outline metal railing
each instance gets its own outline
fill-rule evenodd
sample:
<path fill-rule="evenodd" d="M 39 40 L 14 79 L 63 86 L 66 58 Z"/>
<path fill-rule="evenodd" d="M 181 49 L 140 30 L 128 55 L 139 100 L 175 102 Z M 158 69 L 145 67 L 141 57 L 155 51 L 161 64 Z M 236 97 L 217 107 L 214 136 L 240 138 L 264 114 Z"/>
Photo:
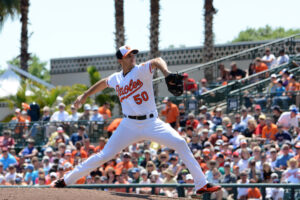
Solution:
<path fill-rule="evenodd" d="M 126 188 L 127 194 L 131 188 L 143 188 L 147 187 L 152 188 L 151 194 L 155 194 L 155 188 L 175 188 L 177 191 L 179 197 L 185 197 L 185 188 L 190 188 L 195 186 L 192 184 L 82 184 L 78 185 L 71 185 L 66 188 L 90 189 L 98 189 L 121 188 Z M 255 183 L 240 184 L 236 184 L 233 183 L 229 184 L 219 184 L 224 188 L 233 188 L 234 199 L 237 199 L 238 188 L 259 188 L 263 199 L 264 200 L 266 199 L 266 188 L 281 188 L 285 189 L 285 194 L 284 199 L 294 200 L 299 198 L 299 194 L 296 194 L 296 190 L 300 190 L 300 184 L 282 184 L 284 183 L 276 184 L 263 183 L 259 184 Z M 30 186 L 16 185 L 14 186 L 0 185 L 0 189 L 3 188 L 50 188 L 50 185 L 36 186 Z M 210 199 L 210 194 L 203 194 L 203 200 Z"/>

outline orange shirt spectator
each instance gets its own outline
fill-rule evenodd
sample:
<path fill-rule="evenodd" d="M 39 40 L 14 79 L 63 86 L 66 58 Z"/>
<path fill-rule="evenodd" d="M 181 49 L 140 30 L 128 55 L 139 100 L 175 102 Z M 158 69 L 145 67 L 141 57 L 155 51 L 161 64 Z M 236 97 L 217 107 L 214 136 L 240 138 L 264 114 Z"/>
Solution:
<path fill-rule="evenodd" d="M 165 117 L 165 122 L 172 124 L 170 123 L 176 123 L 178 120 L 179 114 L 179 110 L 177 106 L 178 105 L 173 104 L 169 99 L 164 99 L 167 101 L 166 104 L 166 108 L 163 110 L 162 110 L 161 114 L 165 116 L 166 118 Z"/>
<path fill-rule="evenodd" d="M 124 176 L 122 175 L 121 175 L 117 177 L 117 182 L 116 180 L 115 184 L 129 184 L 129 182 L 125 180 Z M 114 191 L 119 192 L 126 193 L 126 189 L 127 190 L 124 186 L 124 188 L 118 188 L 114 189 Z M 131 189 L 130 187 L 129 192 L 132 192 L 132 188 Z"/>
<path fill-rule="evenodd" d="M 122 118 L 117 118 L 115 119 L 111 122 L 107 128 L 107 131 L 110 132 L 114 132 L 117 128 L 121 122 L 122 120 Z"/>
<path fill-rule="evenodd" d="M 22 133 L 23 130 L 26 129 L 26 120 L 22 117 L 20 111 L 21 113 L 20 109 L 16 109 L 17 110 L 15 112 L 16 116 L 12 118 L 12 122 L 15 122 L 16 124 L 15 133 L 18 134 Z"/>
<path fill-rule="evenodd" d="M 129 169 L 133 167 L 133 165 L 131 161 L 130 162 L 131 157 L 130 153 L 126 152 L 124 152 L 123 156 L 123 160 L 116 165 L 116 171 L 115 169 L 116 175 L 120 175 L 122 172 L 122 171 L 124 168 L 128 170 Z"/>
<path fill-rule="evenodd" d="M 85 184 L 86 178 L 84 177 L 81 178 L 76 181 L 76 184 Z"/>
<path fill-rule="evenodd" d="M 95 152 L 97 153 L 103 150 L 104 146 L 105 146 L 106 142 L 104 137 L 100 137 L 99 140 L 99 145 L 95 148 Z"/>
<path fill-rule="evenodd" d="M 289 83 L 286 88 L 286 91 L 299 91 L 300 89 L 300 85 L 297 81 L 296 83 L 295 77 L 293 74 L 290 79 Z"/>
<path fill-rule="evenodd" d="M 260 199 L 262 195 L 261 194 L 259 189 L 257 188 L 250 188 L 249 187 L 248 192 L 247 198 L 250 199 Z"/>
<path fill-rule="evenodd" d="M 75 149 L 72 153 L 72 158 L 76 158 L 74 157 L 79 155 L 83 160 L 83 158 L 87 158 L 88 156 L 88 155 L 82 148 L 80 151 L 76 150 Z"/>
<path fill-rule="evenodd" d="M 107 101 L 103 106 L 99 107 L 98 111 L 102 116 L 103 114 L 103 116 L 105 120 L 109 118 L 111 118 L 111 112 L 109 108 L 110 108 L 110 105 Z"/>
<path fill-rule="evenodd" d="M 268 67 L 265 63 L 261 62 L 257 65 L 256 65 L 255 69 L 256 73 L 257 73 L 268 70 Z"/>
<path fill-rule="evenodd" d="M 267 125 L 263 127 L 262 132 L 262 138 L 271 139 L 269 140 L 274 140 L 276 139 L 275 136 L 278 131 L 277 126 L 275 124 L 271 123 L 270 124 L 269 126 Z"/>

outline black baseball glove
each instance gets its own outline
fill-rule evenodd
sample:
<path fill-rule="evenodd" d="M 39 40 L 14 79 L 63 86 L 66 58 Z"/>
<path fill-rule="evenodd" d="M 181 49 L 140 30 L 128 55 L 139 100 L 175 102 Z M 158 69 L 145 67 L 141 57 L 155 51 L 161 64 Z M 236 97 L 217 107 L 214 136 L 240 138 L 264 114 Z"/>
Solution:
<path fill-rule="evenodd" d="M 170 74 L 166 77 L 165 78 L 166 83 L 169 91 L 171 93 L 175 96 L 179 96 L 182 95 L 183 91 L 183 75 L 172 73 Z"/>

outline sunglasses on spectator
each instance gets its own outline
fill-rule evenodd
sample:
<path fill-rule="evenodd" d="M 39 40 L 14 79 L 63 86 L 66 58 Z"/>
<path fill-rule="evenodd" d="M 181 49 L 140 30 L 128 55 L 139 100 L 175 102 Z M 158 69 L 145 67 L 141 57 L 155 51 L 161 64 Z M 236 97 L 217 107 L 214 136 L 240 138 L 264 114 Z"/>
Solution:
<path fill-rule="evenodd" d="M 155 167 L 152 165 L 147 165 L 147 167 Z"/>

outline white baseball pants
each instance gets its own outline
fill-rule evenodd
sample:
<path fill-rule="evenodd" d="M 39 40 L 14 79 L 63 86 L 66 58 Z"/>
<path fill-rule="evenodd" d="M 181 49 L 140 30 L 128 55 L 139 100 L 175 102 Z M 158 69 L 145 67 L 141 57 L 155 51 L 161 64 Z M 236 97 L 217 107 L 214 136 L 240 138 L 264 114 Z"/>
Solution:
<path fill-rule="evenodd" d="M 194 179 L 195 187 L 196 190 L 201 188 L 207 184 L 205 176 L 203 173 L 199 164 L 195 159 L 186 142 L 170 125 L 162 121 L 158 118 L 152 118 L 144 120 L 136 120 L 132 119 L 124 118 L 120 124 L 117 129 L 110 138 L 102 151 L 90 157 L 86 160 L 80 164 L 73 170 L 64 176 L 65 183 L 68 185 L 73 184 L 79 179 L 92 171 L 106 162 L 110 160 L 118 153 L 125 148 L 133 143 L 143 140 L 147 140 L 154 141 L 158 143 L 162 144 L 167 147 L 175 150 L 188 168 Z"/>

